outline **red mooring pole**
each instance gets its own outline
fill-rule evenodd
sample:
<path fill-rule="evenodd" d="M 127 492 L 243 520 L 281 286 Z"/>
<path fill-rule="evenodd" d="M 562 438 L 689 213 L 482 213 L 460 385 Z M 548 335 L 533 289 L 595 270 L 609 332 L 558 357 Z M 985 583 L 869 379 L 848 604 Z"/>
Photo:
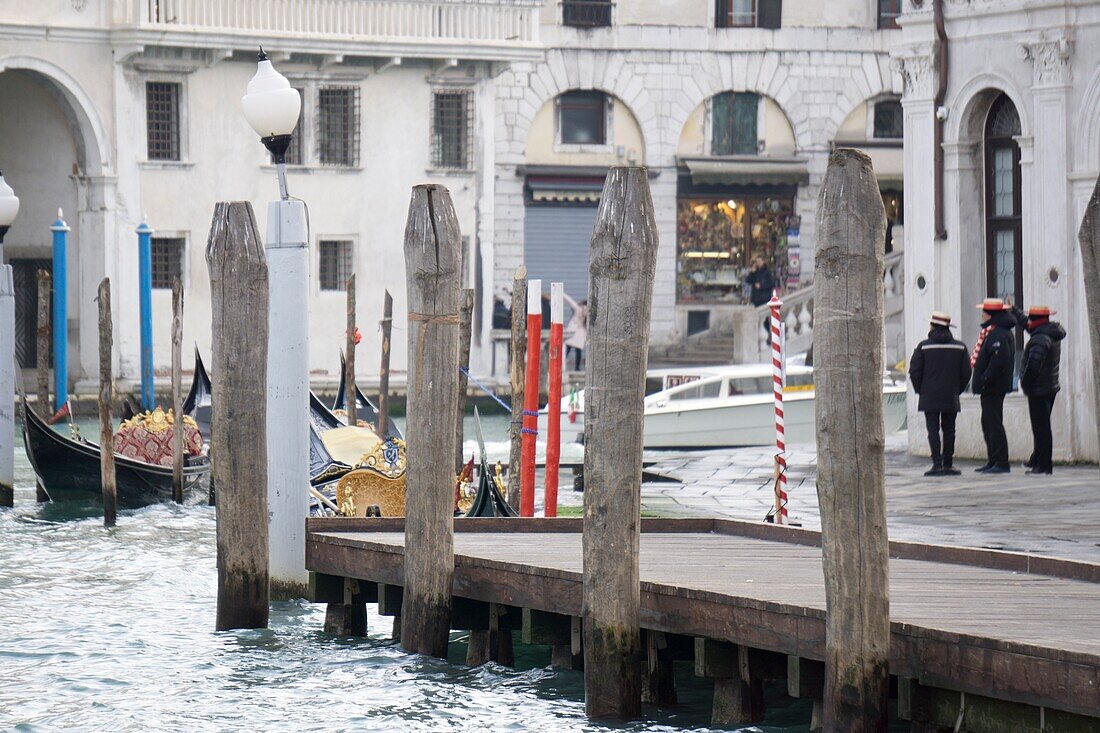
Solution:
<path fill-rule="evenodd" d="M 521 482 L 520 513 L 521 517 L 534 517 L 535 456 L 537 433 L 541 340 L 541 280 L 533 279 L 528 281 L 526 377 L 525 384 L 523 418 L 521 432 Z"/>
<path fill-rule="evenodd" d="M 562 366 L 563 318 L 564 314 L 563 299 L 563 282 L 551 283 L 551 317 L 549 351 L 549 373 L 547 419 L 547 439 L 545 481 L 545 503 L 544 516 L 549 517 L 557 517 L 558 482 L 559 476 L 562 378 Z"/>
<path fill-rule="evenodd" d="M 780 313 L 782 303 L 775 290 L 768 304 L 770 311 L 770 324 L 773 372 L 773 387 L 776 439 L 775 465 L 777 481 L 775 485 L 775 524 L 786 524 L 788 516 L 787 472 L 785 442 L 784 406 L 783 399 L 785 384 L 785 369 L 783 347 L 783 324 Z"/>

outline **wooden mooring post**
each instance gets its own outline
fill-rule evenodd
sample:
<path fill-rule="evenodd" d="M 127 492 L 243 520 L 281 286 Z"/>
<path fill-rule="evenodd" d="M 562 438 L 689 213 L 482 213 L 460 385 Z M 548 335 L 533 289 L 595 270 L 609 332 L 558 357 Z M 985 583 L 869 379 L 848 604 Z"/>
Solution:
<path fill-rule="evenodd" d="M 113 335 L 110 278 L 104 278 L 99 285 L 97 298 L 99 318 L 99 353 L 100 375 L 98 408 L 100 428 L 101 484 L 104 509 L 104 526 L 111 527 L 116 524 L 117 512 L 117 501 L 115 467 L 113 444 L 113 373 L 112 363 Z"/>
<path fill-rule="evenodd" d="M 269 614 L 269 535 L 267 509 L 267 367 L 269 326 L 268 272 L 263 243 L 257 229 L 252 208 L 248 202 L 219 202 L 215 207 L 206 254 L 211 283 L 212 313 L 212 385 L 213 393 L 212 442 L 216 447 L 212 456 L 212 478 L 217 487 L 216 517 L 217 527 L 218 587 L 216 629 L 266 628 Z"/>
<path fill-rule="evenodd" d="M 448 189 L 438 185 L 421 185 L 413 187 L 404 240 L 408 302 L 408 344 L 409 364 L 407 438 L 409 492 L 406 505 L 404 576 L 405 581 L 400 644 L 407 651 L 445 658 L 449 639 L 454 567 L 453 553 L 455 424 L 457 408 L 460 245 L 459 226 Z"/>
<path fill-rule="evenodd" d="M 468 378 L 468 372 L 470 360 L 472 329 L 472 315 L 474 303 L 474 289 L 463 289 L 460 298 L 459 323 L 459 372 L 458 377 L 456 431 L 456 455 L 455 468 L 456 474 L 461 471 L 464 463 L 463 449 L 464 439 L 464 419 L 467 400 Z"/>
<path fill-rule="evenodd" d="M 355 376 L 356 326 L 356 277 L 354 273 L 346 280 L 346 336 L 345 359 L 345 399 L 347 419 L 347 424 L 351 426 L 357 425 L 357 396 Z"/>
<path fill-rule="evenodd" d="M 584 674 L 587 716 L 593 718 L 613 716 L 627 718 L 640 714 L 641 694 L 640 596 L 639 563 L 643 402 L 653 284 L 658 240 L 652 201 L 645 167 L 612 167 L 605 182 L 593 234 L 590 255 L 588 358 L 586 370 L 583 565 Z"/>
<path fill-rule="evenodd" d="M 52 281 L 50 273 L 44 269 L 38 269 L 37 274 L 37 311 L 36 356 L 37 390 L 36 408 L 41 416 L 48 420 L 53 414 L 50 407 L 49 392 L 50 351 L 51 333 L 51 318 L 50 309 Z"/>
<path fill-rule="evenodd" d="M 527 268 L 521 264 L 513 275 L 511 314 L 510 397 L 511 405 L 510 446 L 506 499 L 509 505 L 518 512 L 520 507 L 521 482 L 522 434 L 524 396 L 524 385 L 526 376 L 527 308 Z"/>
<path fill-rule="evenodd" d="M 173 280 L 172 295 L 173 312 L 172 331 L 171 395 L 174 424 L 173 443 L 173 464 L 172 487 L 173 501 L 182 504 L 184 487 L 183 478 L 184 453 L 183 449 L 185 428 L 183 418 L 182 372 L 183 310 L 183 291 L 181 279 L 177 277 Z"/>
<path fill-rule="evenodd" d="M 823 565 L 827 608 L 824 730 L 856 733 L 887 730 L 888 658 L 889 644 L 888 551 L 884 480 L 884 431 L 882 401 L 884 302 L 882 282 L 885 215 L 879 187 L 868 156 L 854 149 L 836 149 L 831 155 L 818 203 L 817 223 L 815 339 L 816 434 L 818 451 L 817 490 L 821 509 Z"/>
<path fill-rule="evenodd" d="M 388 430 L 389 420 L 389 380 L 392 322 L 393 302 L 392 297 L 386 289 L 384 293 L 383 316 L 380 324 L 382 336 L 381 343 L 381 359 L 379 377 L 379 395 L 377 407 L 379 413 L 377 430 L 379 435 L 385 436 Z"/>

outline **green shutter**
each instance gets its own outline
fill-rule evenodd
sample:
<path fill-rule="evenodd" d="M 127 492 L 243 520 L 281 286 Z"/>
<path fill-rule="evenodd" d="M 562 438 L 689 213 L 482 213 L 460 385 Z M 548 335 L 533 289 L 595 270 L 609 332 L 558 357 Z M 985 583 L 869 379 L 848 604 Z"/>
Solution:
<path fill-rule="evenodd" d="M 732 153 L 733 128 L 732 121 L 732 112 L 734 96 L 732 92 L 724 92 L 714 96 L 711 103 L 712 109 L 712 147 L 711 154 L 716 155 L 728 155 Z"/>
<path fill-rule="evenodd" d="M 759 96 L 754 93 L 739 93 L 733 96 L 731 120 L 732 134 L 732 153 L 742 155 L 756 155 L 758 151 L 757 143 L 758 137 L 757 127 Z"/>

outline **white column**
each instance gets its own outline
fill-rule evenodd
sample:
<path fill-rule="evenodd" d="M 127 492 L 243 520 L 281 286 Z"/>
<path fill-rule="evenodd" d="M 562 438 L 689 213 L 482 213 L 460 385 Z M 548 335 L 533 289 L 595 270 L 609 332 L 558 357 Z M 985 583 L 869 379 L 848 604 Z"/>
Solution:
<path fill-rule="evenodd" d="M 14 424 L 15 370 L 14 342 L 15 330 L 13 272 L 11 265 L 0 265 L 0 506 L 10 506 L 14 482 L 14 462 L 15 440 Z"/>
<path fill-rule="evenodd" d="M 267 376 L 268 496 L 271 597 L 275 600 L 305 596 L 309 575 L 305 569 L 305 520 L 308 512 L 309 451 L 308 446 L 309 404 L 308 315 L 309 268 L 307 211 L 303 202 L 293 199 L 269 203 L 266 251 L 269 273 L 269 319 L 270 327 Z"/>

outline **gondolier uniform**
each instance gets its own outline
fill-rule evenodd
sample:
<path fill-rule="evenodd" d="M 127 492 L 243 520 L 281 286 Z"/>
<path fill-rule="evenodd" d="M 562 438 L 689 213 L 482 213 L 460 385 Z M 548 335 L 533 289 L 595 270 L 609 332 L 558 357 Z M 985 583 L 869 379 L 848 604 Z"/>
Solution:
<path fill-rule="evenodd" d="M 917 345 L 911 357 L 909 370 L 910 380 L 918 397 L 918 410 L 925 414 L 929 445 L 933 466 L 926 476 L 958 475 L 958 471 L 953 468 L 956 417 L 960 410 L 959 395 L 966 389 L 972 375 L 967 346 L 952 336 L 950 329 L 950 316 L 940 312 L 933 312 L 929 337 Z"/>

